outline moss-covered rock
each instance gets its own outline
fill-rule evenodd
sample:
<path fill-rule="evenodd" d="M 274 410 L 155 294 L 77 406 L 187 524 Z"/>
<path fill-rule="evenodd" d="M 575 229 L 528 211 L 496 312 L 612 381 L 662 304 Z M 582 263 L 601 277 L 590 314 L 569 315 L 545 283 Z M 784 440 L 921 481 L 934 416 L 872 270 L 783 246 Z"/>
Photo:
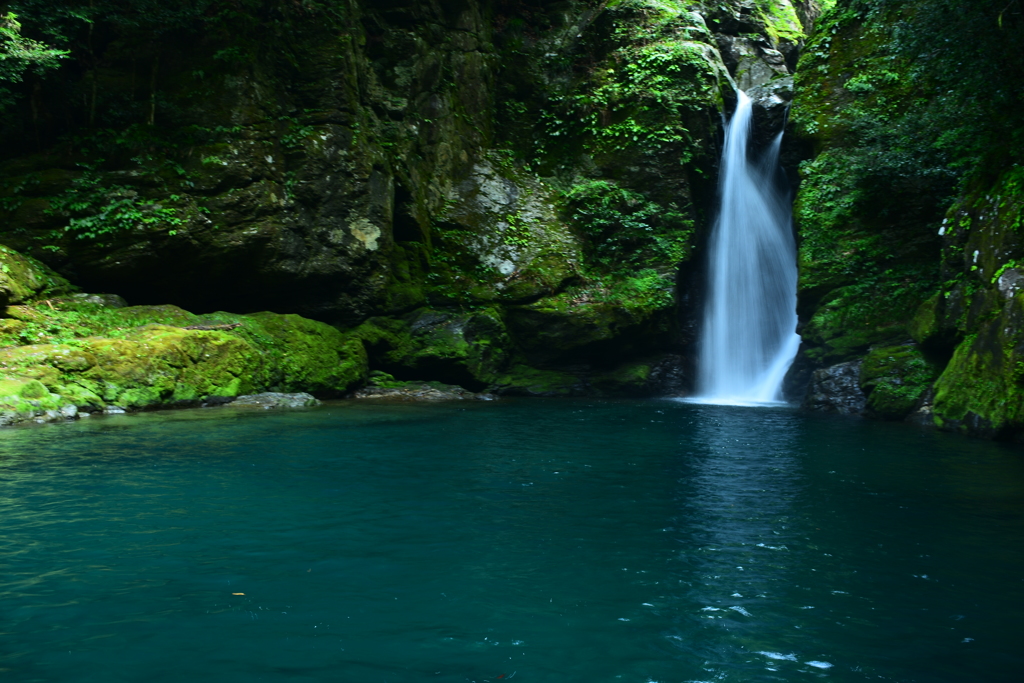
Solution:
<path fill-rule="evenodd" d="M 492 383 L 507 361 L 511 345 L 504 322 L 497 309 L 483 309 L 472 314 L 422 308 L 400 318 L 373 318 L 354 330 L 353 336 L 361 340 L 368 350 L 371 366 L 392 374 L 401 380 L 436 380 L 478 391 Z"/>
<path fill-rule="evenodd" d="M 513 364 L 502 373 L 495 377 L 492 386 L 493 390 L 502 395 L 548 397 L 587 395 L 586 387 L 578 376 L 567 372 L 541 369 L 520 362 Z"/>
<path fill-rule="evenodd" d="M 0 246 L 0 308 L 20 303 L 39 296 L 70 293 L 74 289 L 65 279 L 44 265 L 5 246 Z"/>
<path fill-rule="evenodd" d="M 1010 437 L 1024 431 L 1024 293 L 1014 295 L 1004 306 L 997 318 L 978 325 L 976 333 L 968 335 L 957 347 L 949 363 L 935 384 L 934 416 L 936 424 L 944 428 L 986 437 Z"/>
<path fill-rule="evenodd" d="M 913 344 L 872 349 L 864 358 L 860 371 L 860 386 L 867 395 L 867 408 L 873 416 L 890 420 L 900 420 L 906 418 L 918 406 L 938 375 L 938 370 Z"/>
<path fill-rule="evenodd" d="M 124 307 L 120 299 L 109 295 L 68 295 L 44 299 L 53 292 L 44 285 L 25 295 L 29 299 L 6 307 L 0 320 L 0 376 L 0 407 L 4 423 L 28 419 L 62 419 L 79 409 L 92 412 L 113 408 L 130 410 L 179 405 L 192 405 L 266 391 L 281 392 L 305 391 L 324 397 L 337 397 L 364 383 L 368 370 L 367 354 L 359 337 L 345 334 L 327 324 L 300 317 L 267 312 L 243 315 L 220 312 L 199 316 L 172 305 Z M 55 285 L 67 290 L 66 282 Z"/>

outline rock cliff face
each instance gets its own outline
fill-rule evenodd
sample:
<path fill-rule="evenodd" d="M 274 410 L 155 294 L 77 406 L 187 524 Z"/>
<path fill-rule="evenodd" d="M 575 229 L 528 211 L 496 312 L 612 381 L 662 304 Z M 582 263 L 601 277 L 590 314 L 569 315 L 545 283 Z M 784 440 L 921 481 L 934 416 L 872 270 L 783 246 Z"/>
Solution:
<path fill-rule="evenodd" d="M 134 304 L 172 304 L 200 312 L 219 310 L 291 312 L 332 325 L 369 360 L 349 385 L 365 381 L 366 368 L 390 373 L 400 380 L 437 380 L 479 390 L 527 394 L 645 395 L 686 389 L 699 292 L 694 283 L 714 198 L 721 123 L 737 81 L 757 96 L 767 125 L 779 125 L 792 91 L 791 73 L 817 5 L 779 0 L 684 1 L 404 0 L 303 3 L 245 2 L 159 17 L 132 14 L 132 2 L 105 14 L 85 2 L 77 10 L 98 13 L 90 25 L 34 0 L 18 5 L 26 32 L 40 16 L 60 19 L 75 59 L 55 74 L 26 80 L 18 106 L 7 111 L 2 132 L 6 160 L 0 163 L 0 242 L 36 258 L 88 291 L 115 291 Z"/>
<path fill-rule="evenodd" d="M 1016 95 L 1024 82 L 1021 42 L 1023 19 L 1019 8 L 988 2 L 964 4 L 949 0 L 918 0 L 910 3 L 865 0 L 840 2 L 819 21 L 819 28 L 800 61 L 793 118 L 797 134 L 814 152 L 801 166 L 802 182 L 795 209 L 800 239 L 800 316 L 804 345 L 788 384 L 797 393 L 810 381 L 807 406 L 822 405 L 820 388 L 827 377 L 849 377 L 854 363 L 860 363 L 854 394 L 861 393 L 862 412 L 888 419 L 908 419 L 986 437 L 1020 438 L 1024 431 L 1024 318 L 1022 219 L 1024 207 L 1020 107 Z"/>

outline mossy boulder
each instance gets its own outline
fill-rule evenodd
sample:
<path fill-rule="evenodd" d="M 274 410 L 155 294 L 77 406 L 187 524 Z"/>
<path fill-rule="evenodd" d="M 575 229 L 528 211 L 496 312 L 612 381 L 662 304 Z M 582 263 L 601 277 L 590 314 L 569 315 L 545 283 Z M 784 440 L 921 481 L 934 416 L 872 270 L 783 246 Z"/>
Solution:
<path fill-rule="evenodd" d="M 421 308 L 400 318 L 372 318 L 351 333 L 364 344 L 369 354 L 371 366 L 392 374 L 401 380 L 434 380 L 478 391 L 492 383 L 507 361 L 511 344 L 499 309 L 490 308 L 468 313 Z"/>
<path fill-rule="evenodd" d="M 570 362 L 575 364 L 593 362 L 606 365 L 619 359 L 638 356 L 664 345 L 674 329 L 676 309 L 671 280 L 659 280 L 663 289 L 632 289 L 627 285 L 611 291 L 600 288 L 574 287 L 559 295 L 545 298 L 534 303 L 509 308 L 507 316 L 509 330 L 529 360 L 534 363 Z"/>
<path fill-rule="evenodd" d="M 936 424 L 943 428 L 985 437 L 1006 437 L 1018 435 L 1024 430 L 1024 293 L 1018 293 L 1008 301 L 998 317 L 978 325 L 976 333 L 968 335 L 957 347 L 952 358 L 935 385 L 934 416 Z"/>
<path fill-rule="evenodd" d="M 365 381 L 368 371 L 367 353 L 360 339 L 352 335 L 344 334 L 332 326 L 296 315 L 261 312 L 241 317 L 243 325 L 231 331 L 242 337 L 261 350 L 264 361 L 262 376 L 263 385 L 277 392 L 290 392 L 303 391 L 321 397 L 336 397 Z"/>
<path fill-rule="evenodd" d="M 77 411 L 130 410 L 217 402 L 258 392 L 308 392 L 321 397 L 337 397 L 364 383 L 368 370 L 367 354 L 359 337 L 344 333 L 327 324 L 296 315 L 266 312 L 243 315 L 219 312 L 199 316 L 173 305 L 127 306 L 114 295 L 84 295 L 69 293 L 44 300 L 39 297 L 70 288 L 59 279 L 50 284 L 44 278 L 25 291 L 36 298 L 4 307 L 0 325 L 0 422 L 68 417 Z"/>
<path fill-rule="evenodd" d="M 62 397 L 51 393 L 45 385 L 37 380 L 22 378 L 0 378 L 0 426 L 4 426 L 17 422 L 34 419 L 41 421 L 56 421 L 74 417 L 77 413 L 77 409 Z"/>
<path fill-rule="evenodd" d="M 867 409 L 873 416 L 891 420 L 905 419 L 918 405 L 938 375 L 938 370 L 915 345 L 902 345 L 872 349 L 863 360 L 860 371 L 860 386 L 867 395 Z"/>
<path fill-rule="evenodd" d="M 193 404 L 210 397 L 231 397 L 254 392 L 261 364 L 260 354 L 242 339 L 222 332 L 190 331 L 158 324 L 151 324 L 133 331 L 124 339 L 86 339 L 76 345 L 42 345 L 19 347 L 0 351 L 0 367 L 7 374 L 38 379 L 53 393 L 84 404 L 78 407 L 93 410 L 112 405 L 133 409 L 180 404 Z"/>
<path fill-rule="evenodd" d="M 428 296 L 439 305 L 461 302 L 524 302 L 556 292 L 577 276 L 582 258 L 580 241 L 558 214 L 558 193 L 552 187 L 495 156 L 475 163 L 467 178 L 453 187 L 443 214 L 437 219 L 433 241 L 433 271 Z"/>
<path fill-rule="evenodd" d="M 68 293 L 74 289 L 65 279 L 44 265 L 5 246 L 0 246 L 0 308 L 21 303 L 38 296 Z"/>
<path fill-rule="evenodd" d="M 577 375 L 562 371 L 540 369 L 520 362 L 513 364 L 502 373 L 495 377 L 493 383 L 493 390 L 502 395 L 548 397 L 583 395 L 587 393 L 585 385 Z"/>

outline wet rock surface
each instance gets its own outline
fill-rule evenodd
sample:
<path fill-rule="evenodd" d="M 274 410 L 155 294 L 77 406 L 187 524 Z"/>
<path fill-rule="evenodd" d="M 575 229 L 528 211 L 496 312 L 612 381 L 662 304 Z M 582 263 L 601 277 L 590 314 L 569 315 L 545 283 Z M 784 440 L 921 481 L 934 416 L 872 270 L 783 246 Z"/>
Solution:
<path fill-rule="evenodd" d="M 441 401 L 464 400 L 493 400 L 497 398 L 494 394 L 486 393 L 474 393 L 456 385 L 449 385 L 436 382 L 407 382 L 385 387 L 377 386 L 369 386 L 352 393 L 352 399 L 373 399 L 407 401 Z"/>
<path fill-rule="evenodd" d="M 259 394 L 240 396 L 228 404 L 234 407 L 247 407 L 263 409 L 302 408 L 320 405 L 320 401 L 311 395 L 303 392 L 293 393 L 264 392 Z"/>
<path fill-rule="evenodd" d="M 807 394 L 802 405 L 804 409 L 821 412 L 828 412 L 846 415 L 861 415 L 867 406 L 867 398 L 860 385 L 860 380 L 862 361 L 858 360 L 834 365 L 830 367 L 817 370 L 813 373 Z"/>

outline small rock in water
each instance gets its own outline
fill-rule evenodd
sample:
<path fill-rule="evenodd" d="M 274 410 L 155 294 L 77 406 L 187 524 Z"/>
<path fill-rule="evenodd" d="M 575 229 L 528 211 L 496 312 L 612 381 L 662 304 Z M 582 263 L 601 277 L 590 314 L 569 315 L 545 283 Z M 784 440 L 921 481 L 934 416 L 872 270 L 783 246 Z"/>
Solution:
<path fill-rule="evenodd" d="M 106 414 L 122 414 L 126 412 L 125 408 L 119 406 L 113 405 L 109 405 L 105 407 L 103 412 Z"/>
<path fill-rule="evenodd" d="M 495 400 L 497 396 L 487 393 L 474 393 L 456 385 L 450 385 L 437 382 L 389 382 L 390 386 L 368 386 L 355 392 L 351 397 L 359 399 L 384 399 L 408 401 L 433 401 L 474 399 L 479 400 Z"/>
<path fill-rule="evenodd" d="M 231 405 L 236 406 L 268 409 L 283 408 L 299 408 L 319 405 L 320 401 L 308 393 L 287 393 L 268 392 L 260 394 L 241 396 L 234 400 Z"/>

